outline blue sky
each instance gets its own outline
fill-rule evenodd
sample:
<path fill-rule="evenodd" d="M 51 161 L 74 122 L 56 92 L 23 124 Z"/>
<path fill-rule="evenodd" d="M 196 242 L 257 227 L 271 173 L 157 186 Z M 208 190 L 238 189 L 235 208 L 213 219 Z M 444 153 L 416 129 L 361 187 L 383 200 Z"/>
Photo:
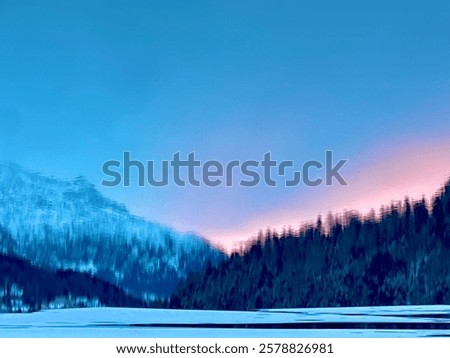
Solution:
<path fill-rule="evenodd" d="M 31 169 L 66 178 L 83 175 L 97 185 L 104 177 L 100 167 L 107 159 L 120 159 L 124 150 L 129 150 L 137 160 L 168 160 L 176 150 L 186 154 L 194 150 L 201 160 L 259 159 L 268 150 L 279 160 L 290 159 L 300 162 L 322 158 L 325 150 L 332 149 L 337 157 L 350 159 L 346 171 L 350 177 L 363 171 L 368 162 L 385 160 L 372 154 L 385 147 L 393 148 L 384 155 L 418 142 L 446 143 L 450 138 L 449 121 L 450 67 L 450 3 L 446 1 L 415 2 L 298 1 L 0 1 L 0 160 L 13 161 Z M 254 188 L 127 188 L 101 189 L 107 196 L 125 203 L 134 213 L 186 230 L 196 230 L 210 237 L 216 235 L 226 240 L 228 230 L 245 225 L 286 206 L 308 206 L 320 194 L 319 189 L 301 187 L 293 189 L 260 187 Z"/>

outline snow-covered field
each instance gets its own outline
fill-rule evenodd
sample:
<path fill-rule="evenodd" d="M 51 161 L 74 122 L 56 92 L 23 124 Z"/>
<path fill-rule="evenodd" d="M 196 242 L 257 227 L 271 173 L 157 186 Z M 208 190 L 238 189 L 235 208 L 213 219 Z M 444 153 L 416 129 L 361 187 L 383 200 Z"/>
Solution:
<path fill-rule="evenodd" d="M 226 337 L 230 338 L 255 337 L 328 337 L 332 338 L 345 337 L 419 337 L 450 336 L 450 306 L 402 306 L 400 307 L 373 307 L 263 310 L 252 312 L 204 311 L 113 308 L 97 308 L 52 310 L 27 314 L 0 314 L 0 337 L 112 337 L 135 338 L 148 337 L 156 338 L 165 337 Z"/>

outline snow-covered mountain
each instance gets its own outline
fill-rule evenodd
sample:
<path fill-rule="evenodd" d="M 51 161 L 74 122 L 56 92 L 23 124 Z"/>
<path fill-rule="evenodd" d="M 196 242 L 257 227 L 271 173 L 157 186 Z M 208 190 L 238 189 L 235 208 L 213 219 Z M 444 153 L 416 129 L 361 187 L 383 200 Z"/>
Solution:
<path fill-rule="evenodd" d="M 166 295 L 171 292 L 179 279 L 185 277 L 188 272 L 201 269 L 208 261 L 214 262 L 221 259 L 222 253 L 212 247 L 204 240 L 196 235 L 179 233 L 168 227 L 150 222 L 130 214 L 124 206 L 106 198 L 90 183 L 85 179 L 80 177 L 70 181 L 65 181 L 30 172 L 14 164 L 0 164 L 0 227 L 0 250 L 5 253 L 12 253 L 25 258 L 42 267 L 71 269 L 84 272 L 89 272 L 124 288 L 130 292 L 148 297 Z"/>

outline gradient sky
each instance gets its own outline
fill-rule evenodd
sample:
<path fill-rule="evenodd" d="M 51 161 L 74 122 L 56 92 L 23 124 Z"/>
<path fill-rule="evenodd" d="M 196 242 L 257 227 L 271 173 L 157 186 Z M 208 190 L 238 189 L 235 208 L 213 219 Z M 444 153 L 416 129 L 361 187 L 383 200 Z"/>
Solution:
<path fill-rule="evenodd" d="M 260 159 L 269 150 L 277 160 L 293 160 L 300 163 L 310 159 L 322 159 L 327 148 L 333 150 L 337 159 L 349 159 L 344 171 L 349 187 L 292 188 L 259 186 L 254 188 L 175 188 L 98 188 L 107 196 L 126 204 L 133 213 L 184 230 L 193 230 L 227 246 L 250 236 L 265 227 L 295 226 L 329 210 L 365 209 L 402 196 L 428 194 L 441 185 L 450 174 L 450 2 L 446 1 L 379 1 L 371 3 L 358 1 L 111 1 L 0 1 L 0 160 L 16 162 L 30 169 L 64 178 L 83 175 L 98 186 L 104 177 L 101 170 L 103 161 L 122 158 L 122 151 L 130 150 L 134 159 L 168 161 L 177 150 L 185 155 L 194 150 L 200 160 Z"/>

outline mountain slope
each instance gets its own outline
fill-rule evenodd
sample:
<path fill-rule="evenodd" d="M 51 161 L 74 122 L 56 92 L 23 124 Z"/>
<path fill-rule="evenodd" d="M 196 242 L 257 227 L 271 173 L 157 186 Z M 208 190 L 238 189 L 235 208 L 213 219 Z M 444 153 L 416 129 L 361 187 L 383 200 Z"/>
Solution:
<path fill-rule="evenodd" d="M 192 234 L 181 234 L 167 227 L 147 221 L 141 218 L 131 215 L 125 207 L 104 197 L 93 185 L 81 177 L 70 181 L 65 181 L 29 172 L 16 165 L 10 164 L 0 164 L 0 224 L 8 234 L 0 234 L 0 251 L 13 254 L 27 259 L 40 267 L 68 269 L 90 273 L 124 288 L 128 291 L 147 298 L 169 295 L 179 280 L 192 271 L 201 269 L 207 261 L 217 262 L 222 257 L 221 253 L 210 246 L 206 241 Z"/>
<path fill-rule="evenodd" d="M 85 307 L 110 306 L 143 307 L 143 302 L 127 294 L 122 290 L 111 284 L 93 277 L 85 273 L 79 273 L 71 271 L 60 271 L 54 272 L 41 269 L 35 267 L 25 260 L 0 254 L 0 312 L 26 312 L 49 308 Z"/>
<path fill-rule="evenodd" d="M 381 211 L 381 217 L 362 217 L 357 213 L 348 213 L 342 216 L 330 217 L 326 230 L 320 218 L 315 225 L 306 226 L 297 233 L 288 231 L 280 235 L 269 232 L 241 254 L 235 254 L 215 267 L 207 267 L 203 272 L 190 275 L 186 281 L 180 285 L 170 299 L 170 308 L 197 309 L 218 309 L 243 310 L 265 308 L 362 306 L 450 304 L 450 180 L 445 187 L 437 193 L 430 206 L 424 200 L 394 204 Z"/>

